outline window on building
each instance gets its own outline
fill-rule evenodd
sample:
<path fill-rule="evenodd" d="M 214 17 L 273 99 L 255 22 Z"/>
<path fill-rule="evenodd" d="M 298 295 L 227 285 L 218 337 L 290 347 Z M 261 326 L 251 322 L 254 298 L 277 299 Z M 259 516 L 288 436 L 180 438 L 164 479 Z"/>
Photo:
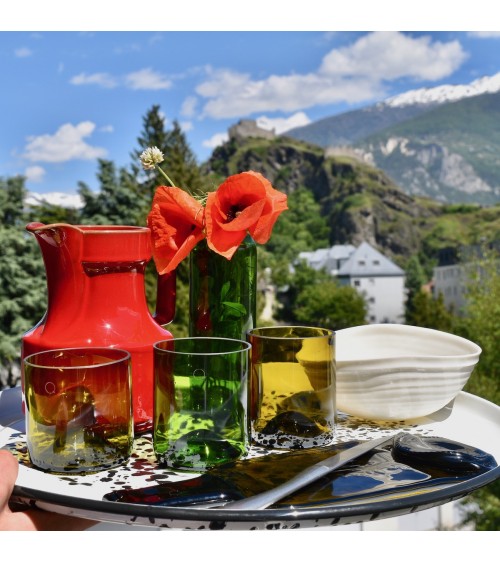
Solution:
<path fill-rule="evenodd" d="M 373 304 L 374 302 L 375 304 L 375 297 L 370 297 L 369 299 L 369 303 Z"/>
<path fill-rule="evenodd" d="M 376 321 L 376 317 L 373 315 L 371 315 L 370 318 L 370 322 L 374 323 Z"/>
<path fill-rule="evenodd" d="M 378 260 L 373 260 L 373 265 L 376 266 L 380 266 L 380 261 Z"/>
<path fill-rule="evenodd" d="M 359 287 L 360 285 L 360 280 L 354 280 L 354 285 L 355 287 Z"/>
<path fill-rule="evenodd" d="M 359 260 L 358 263 L 359 266 L 365 266 L 365 261 L 363 260 Z"/>

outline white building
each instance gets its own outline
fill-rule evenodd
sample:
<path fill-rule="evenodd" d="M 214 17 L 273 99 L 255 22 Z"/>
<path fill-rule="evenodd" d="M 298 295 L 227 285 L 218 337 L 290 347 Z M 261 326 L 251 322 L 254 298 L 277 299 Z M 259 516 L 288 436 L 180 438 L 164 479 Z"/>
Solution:
<path fill-rule="evenodd" d="M 468 294 L 474 284 L 480 283 L 481 276 L 488 275 L 488 271 L 484 272 L 485 265 L 480 262 L 485 258 L 478 256 L 475 260 L 471 260 L 467 262 L 451 264 L 439 266 L 434 268 L 433 277 L 433 291 L 435 298 L 442 294 L 444 305 L 456 315 L 462 315 L 466 314 L 466 310 Z M 500 261 L 497 261 L 498 272 L 500 273 Z"/>
<path fill-rule="evenodd" d="M 333 276 L 337 277 L 341 284 L 345 284 L 355 288 L 365 299 L 367 307 L 367 323 L 403 323 L 406 296 L 405 287 L 405 272 L 390 260 L 364 241 L 357 249 L 351 245 L 336 245 L 328 249 L 322 249 L 311 252 L 303 252 L 299 254 L 299 259 L 305 259 L 310 266 L 317 270 L 324 269 Z"/>
<path fill-rule="evenodd" d="M 299 255 L 299 259 L 304 259 L 310 267 L 316 270 L 324 269 L 328 273 L 333 276 L 337 276 L 340 269 L 348 260 L 356 249 L 353 245 L 335 245 L 330 248 L 324 249 L 319 249 L 309 252 L 301 252 Z"/>
<path fill-rule="evenodd" d="M 471 283 L 465 267 L 459 264 L 450 265 L 435 267 L 433 277 L 433 290 L 436 297 L 442 294 L 443 298 L 443 302 L 447 309 L 451 309 L 456 314 L 460 314 L 466 304 L 465 295 L 467 285 Z"/>

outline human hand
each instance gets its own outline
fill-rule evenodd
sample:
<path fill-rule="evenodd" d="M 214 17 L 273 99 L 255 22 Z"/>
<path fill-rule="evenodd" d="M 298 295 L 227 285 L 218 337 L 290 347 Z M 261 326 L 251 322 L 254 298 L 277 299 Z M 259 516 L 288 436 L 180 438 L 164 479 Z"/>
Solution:
<path fill-rule="evenodd" d="M 17 478 L 19 467 L 18 462 L 14 456 L 9 452 L 5 450 L 0 450 L 0 531 L 32 531 L 41 530 L 45 531 L 66 530 L 70 530 L 75 531 L 84 530 L 96 524 L 94 521 L 57 514 L 40 510 L 36 508 L 21 509 L 21 511 L 16 511 L 9 506 L 9 501 Z"/>

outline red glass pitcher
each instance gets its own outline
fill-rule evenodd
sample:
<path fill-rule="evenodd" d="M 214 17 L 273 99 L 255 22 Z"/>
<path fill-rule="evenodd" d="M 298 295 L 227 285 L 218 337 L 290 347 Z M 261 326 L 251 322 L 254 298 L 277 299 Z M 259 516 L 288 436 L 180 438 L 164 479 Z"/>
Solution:
<path fill-rule="evenodd" d="M 131 353 L 134 430 L 137 434 L 151 429 L 153 414 L 153 342 L 173 337 L 171 333 L 160 325 L 172 321 L 175 310 L 175 274 L 159 277 L 155 318 L 150 314 L 146 300 L 144 282 L 145 267 L 153 255 L 149 228 L 130 226 L 78 226 L 62 224 L 29 223 L 25 229 L 35 235 L 42 253 L 46 271 L 48 295 L 48 308 L 40 322 L 22 337 L 22 358 L 34 353 L 58 348 L 93 347 L 101 346 L 125 349 Z"/>

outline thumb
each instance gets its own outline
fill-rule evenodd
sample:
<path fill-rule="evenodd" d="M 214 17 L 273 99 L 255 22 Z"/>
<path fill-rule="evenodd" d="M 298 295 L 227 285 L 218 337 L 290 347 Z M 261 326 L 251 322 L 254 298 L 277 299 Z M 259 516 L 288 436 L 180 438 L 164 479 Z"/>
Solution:
<path fill-rule="evenodd" d="M 0 450 L 0 520 L 6 513 L 10 513 L 8 503 L 17 478 L 19 467 L 16 459 L 8 450 Z"/>
<path fill-rule="evenodd" d="M 0 511 L 7 504 L 15 484 L 18 474 L 19 467 L 16 459 L 8 450 L 0 450 Z"/>
<path fill-rule="evenodd" d="M 25 531 L 38 530 L 84 530 L 96 524 L 94 521 L 46 512 L 36 509 L 31 509 L 20 512 L 12 512 L 9 506 L 9 502 L 19 471 L 19 465 L 17 459 L 9 451 L 0 449 L 0 531 L 5 530 L 21 530 Z"/>

